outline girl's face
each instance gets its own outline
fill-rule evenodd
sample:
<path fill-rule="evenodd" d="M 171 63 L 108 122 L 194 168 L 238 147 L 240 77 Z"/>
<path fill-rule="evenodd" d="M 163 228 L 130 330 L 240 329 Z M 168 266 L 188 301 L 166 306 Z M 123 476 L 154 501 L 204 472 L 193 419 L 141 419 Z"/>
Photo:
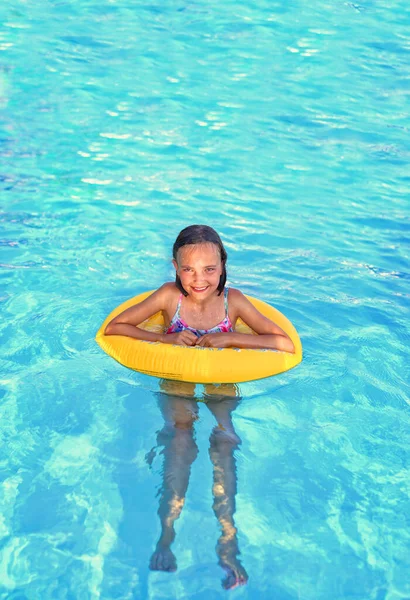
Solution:
<path fill-rule="evenodd" d="M 183 287 L 190 296 L 199 300 L 207 298 L 213 294 L 218 288 L 223 269 L 220 253 L 218 246 L 212 243 L 204 243 L 193 245 L 186 245 L 179 249 L 177 256 L 177 261 L 173 260 L 173 264 L 180 279 Z"/>

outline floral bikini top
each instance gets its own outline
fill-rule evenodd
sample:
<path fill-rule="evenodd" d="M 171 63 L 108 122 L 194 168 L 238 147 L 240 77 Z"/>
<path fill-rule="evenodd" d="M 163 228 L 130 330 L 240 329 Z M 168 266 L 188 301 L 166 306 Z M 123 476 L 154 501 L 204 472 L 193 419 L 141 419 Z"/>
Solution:
<path fill-rule="evenodd" d="M 221 332 L 234 332 L 233 327 L 228 314 L 228 288 L 225 287 L 224 294 L 225 318 L 217 325 L 209 329 L 195 329 L 189 326 L 180 316 L 180 311 L 183 294 L 180 295 L 175 313 L 166 332 L 166 334 L 176 333 L 185 330 L 189 330 L 199 337 L 206 334 Z"/>

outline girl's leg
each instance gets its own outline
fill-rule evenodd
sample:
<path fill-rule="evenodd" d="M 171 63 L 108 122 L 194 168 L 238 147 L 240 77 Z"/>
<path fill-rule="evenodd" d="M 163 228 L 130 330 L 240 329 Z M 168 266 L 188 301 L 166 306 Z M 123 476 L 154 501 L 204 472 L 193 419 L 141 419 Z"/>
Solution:
<path fill-rule="evenodd" d="M 179 517 L 184 504 L 186 492 L 188 485 L 191 466 L 197 455 L 198 450 L 194 438 L 193 422 L 197 419 L 198 408 L 197 404 L 193 399 L 194 386 L 182 388 L 175 387 L 175 381 L 171 387 L 167 382 L 161 385 L 162 391 L 159 395 L 159 406 L 164 418 L 164 426 L 157 436 L 158 446 L 163 446 L 162 454 L 164 455 L 163 468 L 163 479 L 159 494 L 160 498 L 158 512 L 161 524 L 161 533 L 154 552 L 150 561 L 151 570 L 175 571 L 177 567 L 175 557 L 170 548 L 175 537 L 174 522 Z M 177 395 L 169 395 L 170 389 L 174 392 L 181 392 Z"/>
<path fill-rule="evenodd" d="M 218 424 L 211 433 L 209 454 L 214 467 L 213 476 L 213 494 L 214 498 L 213 509 L 221 528 L 221 535 L 217 543 L 216 550 L 220 564 L 227 574 L 222 583 L 223 587 L 228 589 L 247 583 L 248 576 L 238 557 L 240 553 L 238 545 L 237 532 L 234 521 L 235 505 L 235 497 L 237 489 L 236 462 L 234 454 L 240 443 L 240 439 L 235 432 L 232 420 L 232 413 L 239 402 L 234 386 L 219 386 L 214 390 L 210 390 L 208 385 L 206 390 L 207 406 L 214 415 Z M 218 392 L 210 395 L 210 391 Z M 226 396 L 221 393 L 229 392 Z"/>

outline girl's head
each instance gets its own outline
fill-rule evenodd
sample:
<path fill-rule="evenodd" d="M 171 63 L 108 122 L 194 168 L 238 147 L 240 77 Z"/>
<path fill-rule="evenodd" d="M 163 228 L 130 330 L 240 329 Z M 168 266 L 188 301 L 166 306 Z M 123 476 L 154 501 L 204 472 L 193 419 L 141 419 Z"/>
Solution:
<path fill-rule="evenodd" d="M 224 288 L 227 276 L 226 271 L 227 254 L 220 237 L 216 231 L 207 225 L 191 225 L 182 230 L 179 234 L 173 246 L 173 263 L 176 270 L 176 285 L 185 296 L 189 294 L 183 286 L 184 282 L 194 294 L 206 294 L 208 290 L 213 292 L 213 286 L 221 294 Z"/>

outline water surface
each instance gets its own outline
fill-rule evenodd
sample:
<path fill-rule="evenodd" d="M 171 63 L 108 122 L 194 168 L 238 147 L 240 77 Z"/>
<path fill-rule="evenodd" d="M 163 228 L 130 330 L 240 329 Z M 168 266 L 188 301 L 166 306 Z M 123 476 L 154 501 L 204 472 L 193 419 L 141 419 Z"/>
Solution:
<path fill-rule="evenodd" d="M 1 380 L 2 487 L 0 577 L 2 598 L 18 600 L 129 598 L 212 600 L 224 596 L 215 548 L 220 532 L 213 510 L 212 414 L 202 402 L 195 426 L 197 451 L 173 547 L 179 569 L 170 575 L 148 569 L 160 530 L 157 492 L 163 489 L 164 445 L 154 450 L 163 427 L 158 380 L 127 370 L 102 353 L 93 338 L 104 317 L 122 301 L 172 278 L 171 246 L 181 227 L 204 222 L 218 229 L 227 247 L 229 284 L 275 305 L 295 323 L 304 344 L 304 362 L 290 373 L 240 386 L 240 400 L 231 417 L 242 444 L 233 451 L 237 490 L 235 519 L 241 561 L 249 576 L 248 584 L 230 593 L 237 598 L 291 600 L 397 600 L 409 598 L 409 299 L 409 162 L 408 121 L 410 17 L 406 2 L 279 2 L 137 2 L 88 0 L 79 4 L 41 0 L 34 2 L 4 0 L 0 9 L 0 172 Z"/>

